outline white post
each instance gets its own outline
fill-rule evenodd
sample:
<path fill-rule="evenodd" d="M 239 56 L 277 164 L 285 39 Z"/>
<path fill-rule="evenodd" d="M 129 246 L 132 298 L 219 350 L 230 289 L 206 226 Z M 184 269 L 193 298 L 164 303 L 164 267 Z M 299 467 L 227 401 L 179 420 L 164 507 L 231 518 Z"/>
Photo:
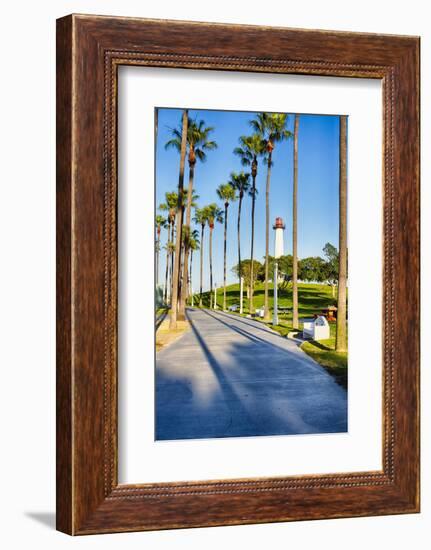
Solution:
<path fill-rule="evenodd" d="M 243 277 L 241 277 L 240 282 L 240 314 L 244 313 L 243 312 Z"/>
<path fill-rule="evenodd" d="M 273 315 L 273 326 L 279 325 L 278 324 L 278 263 L 279 262 L 275 261 L 274 266 L 274 280 L 273 284 L 274 292 Z"/>
<path fill-rule="evenodd" d="M 215 283 L 214 292 L 214 310 L 218 309 L 217 308 L 217 286 Z"/>
<path fill-rule="evenodd" d="M 275 225 L 272 227 L 275 231 L 274 261 L 274 279 L 273 283 L 274 293 L 273 316 L 273 326 L 278 325 L 278 260 L 284 253 L 283 236 L 283 232 L 285 228 L 282 218 L 277 217 L 275 221 Z"/>

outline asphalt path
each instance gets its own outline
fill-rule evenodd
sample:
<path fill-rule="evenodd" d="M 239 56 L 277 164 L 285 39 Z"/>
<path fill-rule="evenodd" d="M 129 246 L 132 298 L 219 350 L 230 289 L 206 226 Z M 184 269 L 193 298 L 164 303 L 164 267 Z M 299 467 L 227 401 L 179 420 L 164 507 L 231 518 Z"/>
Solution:
<path fill-rule="evenodd" d="M 321 367 L 298 347 L 297 343 L 282 337 L 261 323 L 224 312 L 188 308 L 187 315 L 191 323 L 191 330 L 169 346 L 156 354 L 156 440 L 226 437 L 347 432 L 347 392 Z"/>

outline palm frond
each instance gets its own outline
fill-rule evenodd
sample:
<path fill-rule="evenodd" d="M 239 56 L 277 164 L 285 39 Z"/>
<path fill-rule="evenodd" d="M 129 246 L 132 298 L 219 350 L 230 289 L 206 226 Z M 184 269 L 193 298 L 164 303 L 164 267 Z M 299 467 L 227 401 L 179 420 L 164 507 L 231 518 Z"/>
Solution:
<path fill-rule="evenodd" d="M 237 197 L 236 194 L 236 190 L 233 186 L 228 183 L 224 184 L 222 184 L 218 187 L 216 191 L 219 198 L 224 202 L 231 202 L 235 201 Z"/>
<path fill-rule="evenodd" d="M 218 148 L 218 144 L 214 141 L 205 141 L 207 142 L 203 143 L 202 148 L 206 150 L 213 150 Z"/>
<path fill-rule="evenodd" d="M 206 160 L 206 156 L 205 152 L 201 149 L 199 148 L 194 149 L 195 155 L 201 162 L 205 162 Z"/>
<path fill-rule="evenodd" d="M 167 149 L 173 148 L 180 152 L 181 148 L 181 139 L 176 138 L 172 138 L 166 142 L 164 147 L 166 151 Z"/>
<path fill-rule="evenodd" d="M 215 222 L 217 222 L 222 223 L 224 219 L 224 213 L 222 209 L 215 203 L 211 203 L 211 204 L 205 207 L 206 211 L 207 219 L 209 225 L 211 225 Z"/>

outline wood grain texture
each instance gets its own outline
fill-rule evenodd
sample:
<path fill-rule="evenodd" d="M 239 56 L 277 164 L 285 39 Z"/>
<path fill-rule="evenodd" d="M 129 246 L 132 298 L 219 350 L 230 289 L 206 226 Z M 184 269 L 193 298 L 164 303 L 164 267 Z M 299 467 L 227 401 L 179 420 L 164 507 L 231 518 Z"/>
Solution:
<path fill-rule="evenodd" d="M 57 301 L 57 529 L 73 534 L 186 527 L 415 512 L 419 510 L 419 114 L 419 38 L 410 37 L 300 30 L 292 29 L 71 15 L 58 21 L 57 94 Z M 383 471 L 289 477 L 118 486 L 117 471 L 117 164 L 117 67 L 122 64 L 162 67 L 377 78 L 383 81 L 384 123 L 384 201 L 383 408 Z"/>
<path fill-rule="evenodd" d="M 57 30 L 57 87 L 56 91 L 57 107 L 57 121 L 56 142 L 57 152 L 56 175 L 56 209 L 57 213 L 56 226 L 56 256 L 57 260 L 56 311 L 57 372 L 56 383 L 56 435 L 57 439 L 56 456 L 57 469 L 56 484 L 56 516 L 57 528 L 62 531 L 71 532 L 73 511 L 72 476 L 73 465 L 72 456 L 72 349 L 71 345 L 72 335 L 72 301 L 71 272 L 72 252 L 71 248 L 72 220 L 71 186 L 72 178 L 72 118 L 71 114 L 72 96 L 72 40 L 71 27 L 67 20 L 59 20 Z"/>

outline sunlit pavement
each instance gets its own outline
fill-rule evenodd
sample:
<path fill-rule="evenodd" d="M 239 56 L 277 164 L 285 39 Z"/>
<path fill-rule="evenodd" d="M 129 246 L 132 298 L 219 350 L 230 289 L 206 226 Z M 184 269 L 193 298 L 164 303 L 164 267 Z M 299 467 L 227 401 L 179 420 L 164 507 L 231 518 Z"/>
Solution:
<path fill-rule="evenodd" d="M 157 354 L 156 367 L 156 440 L 244 436 L 347 432 L 347 393 L 328 373 L 298 348 L 297 344 L 282 337 L 258 322 L 221 312 L 189 308 L 187 313 L 193 328 L 179 340 Z"/>

